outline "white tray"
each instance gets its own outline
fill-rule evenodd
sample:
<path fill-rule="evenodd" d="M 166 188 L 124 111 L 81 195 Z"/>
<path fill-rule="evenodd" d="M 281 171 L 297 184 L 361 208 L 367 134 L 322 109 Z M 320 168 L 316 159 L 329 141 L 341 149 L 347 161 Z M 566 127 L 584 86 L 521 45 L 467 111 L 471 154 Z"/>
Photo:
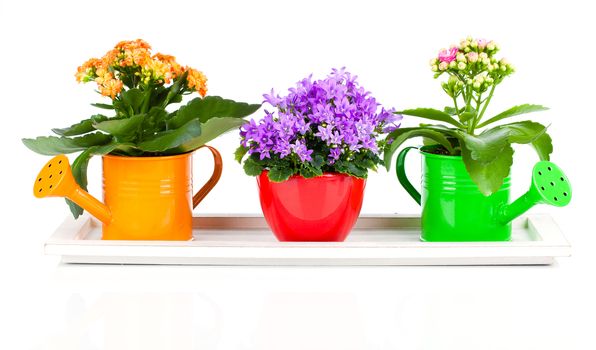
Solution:
<path fill-rule="evenodd" d="M 550 215 L 531 215 L 517 219 L 513 224 L 512 242 L 486 242 L 432 243 L 419 241 L 420 221 L 417 216 L 362 216 L 346 241 L 341 243 L 323 242 L 278 242 L 269 229 L 263 217 L 255 216 L 203 216 L 193 218 L 193 241 L 101 241 L 101 223 L 86 214 L 76 221 L 69 217 L 55 232 L 45 244 L 45 253 L 49 255 L 60 255 L 64 263 L 207 265 L 544 265 L 554 263 L 556 257 L 570 256 L 571 247 Z"/>

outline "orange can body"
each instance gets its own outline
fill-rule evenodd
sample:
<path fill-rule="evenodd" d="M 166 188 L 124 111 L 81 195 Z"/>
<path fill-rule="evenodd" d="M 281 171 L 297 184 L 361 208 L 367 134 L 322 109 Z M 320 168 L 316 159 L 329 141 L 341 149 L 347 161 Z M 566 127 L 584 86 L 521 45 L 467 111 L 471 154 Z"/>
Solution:
<path fill-rule="evenodd" d="M 103 225 L 103 240 L 191 240 L 192 233 L 192 154 L 183 154 L 174 156 L 158 157 L 129 157 L 108 155 L 103 157 L 103 194 L 104 202 L 111 211 L 111 222 Z"/>
<path fill-rule="evenodd" d="M 215 148 L 205 145 L 211 152 L 214 158 L 214 168 L 213 173 L 205 185 L 193 196 L 192 171 L 192 152 L 178 155 L 153 157 L 136 157 L 109 155 L 103 156 L 103 203 L 96 199 L 80 187 L 75 181 L 66 156 L 59 155 L 51 159 L 41 170 L 36 179 L 33 192 L 36 197 L 66 197 L 76 203 L 102 222 L 103 233 L 102 240 L 192 240 L 192 211 L 219 181 L 222 171 L 222 162 L 220 154 Z"/>

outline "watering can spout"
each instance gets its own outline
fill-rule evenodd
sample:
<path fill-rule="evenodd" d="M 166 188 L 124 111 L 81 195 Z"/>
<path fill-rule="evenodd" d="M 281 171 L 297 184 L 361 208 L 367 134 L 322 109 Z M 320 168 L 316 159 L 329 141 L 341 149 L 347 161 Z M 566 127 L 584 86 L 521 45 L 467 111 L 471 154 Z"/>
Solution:
<path fill-rule="evenodd" d="M 51 197 L 65 197 L 71 200 L 86 210 L 92 215 L 104 223 L 109 224 L 111 220 L 111 213 L 108 207 L 80 187 L 76 182 L 72 173 L 68 158 L 64 155 L 58 155 L 51 159 L 41 170 L 36 178 L 33 190 L 33 194 L 38 198 Z"/>
<path fill-rule="evenodd" d="M 501 208 L 499 215 L 499 221 L 504 224 L 509 222 L 521 215 L 537 204 L 546 204 L 561 207 L 565 206 L 570 202 L 572 192 L 570 183 L 562 170 L 554 163 L 547 161 L 540 161 L 534 166 L 532 176 L 532 182 L 529 190 L 524 194 L 512 203 Z"/>

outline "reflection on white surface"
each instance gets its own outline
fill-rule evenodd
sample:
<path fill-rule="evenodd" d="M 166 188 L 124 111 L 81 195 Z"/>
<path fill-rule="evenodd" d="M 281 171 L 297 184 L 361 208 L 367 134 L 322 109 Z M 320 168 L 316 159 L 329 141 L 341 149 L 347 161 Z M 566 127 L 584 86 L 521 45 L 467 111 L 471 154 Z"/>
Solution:
<path fill-rule="evenodd" d="M 560 269 L 548 267 L 447 267 L 356 268 L 352 267 L 318 268 L 159 266 L 120 266 L 60 265 L 47 285 L 42 298 L 34 301 L 39 315 L 32 327 L 48 331 L 32 334 L 38 349 L 122 349 L 129 350 L 174 349 L 178 350 L 217 349 L 252 350 L 331 349 L 459 349 L 573 349 L 575 327 L 572 321 L 577 311 L 560 302 L 554 289 L 564 285 L 564 290 L 581 290 Z"/>
<path fill-rule="evenodd" d="M 368 349 L 362 314 L 356 297 L 349 293 L 278 293 L 267 296 L 262 309 L 258 317 L 257 326 L 254 333 L 254 349 L 269 349 L 300 350 L 304 349 L 319 350 L 337 349 L 352 350 Z"/>
<path fill-rule="evenodd" d="M 97 298 L 86 299 L 79 294 L 72 294 L 66 303 L 64 312 L 65 318 L 64 326 L 58 331 L 44 339 L 36 349 L 63 350 L 104 349 L 108 350 L 123 349 L 133 350 L 162 349 L 175 349 L 184 350 L 214 348 L 218 341 L 221 324 L 220 310 L 208 299 L 200 295 L 187 293 L 106 293 Z"/>

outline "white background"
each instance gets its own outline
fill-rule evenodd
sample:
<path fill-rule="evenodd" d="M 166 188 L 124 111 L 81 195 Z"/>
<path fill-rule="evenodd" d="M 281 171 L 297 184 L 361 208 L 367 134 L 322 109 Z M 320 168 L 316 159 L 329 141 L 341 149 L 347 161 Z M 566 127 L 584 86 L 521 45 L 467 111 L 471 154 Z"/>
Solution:
<path fill-rule="evenodd" d="M 103 1 L 62 3 L 55 1 L 0 1 L 0 110 L 2 162 L 0 173 L 2 189 L 0 260 L 0 349 L 404 349 L 594 349 L 594 227 L 590 218 L 594 212 L 594 86 L 595 28 L 588 1 L 490 1 L 409 1 L 405 2 L 349 1 Z M 92 86 L 77 85 L 73 76 L 77 66 L 91 56 L 100 56 L 120 40 L 144 38 L 158 51 L 175 55 L 181 63 L 203 70 L 209 78 L 209 93 L 248 102 L 261 102 L 261 95 L 273 87 L 281 92 L 309 73 L 322 78 L 334 67 L 346 66 L 386 106 L 400 109 L 420 106 L 443 107 L 447 101 L 426 62 L 440 49 L 469 35 L 495 39 L 518 71 L 498 89 L 489 112 L 496 113 L 517 103 L 539 103 L 551 107 L 551 111 L 528 116 L 549 125 L 555 143 L 552 159 L 565 169 L 574 186 L 573 202 L 564 209 L 537 207 L 531 211 L 552 213 L 574 247 L 573 255 L 550 267 L 255 268 L 229 267 L 174 267 L 62 266 L 55 258 L 42 256 L 42 243 L 69 213 L 61 199 L 35 200 L 31 193 L 32 180 L 47 158 L 28 151 L 19 138 L 48 134 L 51 127 L 65 127 L 95 112 L 88 104 L 99 100 Z M 196 210 L 200 213 L 236 213 L 259 212 L 255 179 L 245 176 L 231 154 L 239 139 L 233 132 L 211 143 L 223 153 L 225 172 L 218 186 Z M 416 213 L 420 211 L 393 176 L 382 170 L 370 176 L 362 213 Z M 515 196 L 526 190 L 535 155 L 530 149 L 517 148 L 513 176 Z M 212 166 L 207 156 L 196 155 L 196 184 L 204 181 Z M 91 192 L 100 197 L 99 159 L 93 159 L 90 171 Z M 410 160 L 412 177 L 417 177 L 419 159 Z M 404 125 L 413 125 L 420 120 L 406 119 Z"/>

